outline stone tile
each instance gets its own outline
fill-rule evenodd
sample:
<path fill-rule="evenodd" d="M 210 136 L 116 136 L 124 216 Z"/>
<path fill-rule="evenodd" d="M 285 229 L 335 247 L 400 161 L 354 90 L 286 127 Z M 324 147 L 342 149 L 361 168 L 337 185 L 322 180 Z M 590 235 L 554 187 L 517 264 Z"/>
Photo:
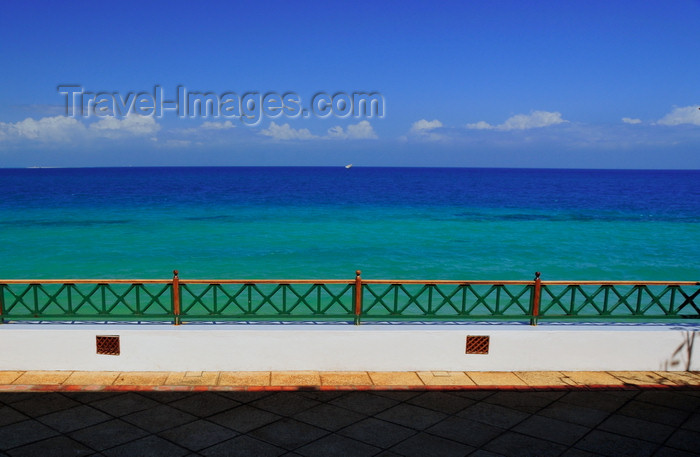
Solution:
<path fill-rule="evenodd" d="M 372 390 L 369 394 L 384 397 L 403 402 L 407 401 L 422 394 L 421 391 L 415 390 Z"/>
<path fill-rule="evenodd" d="M 500 391 L 484 400 L 485 402 L 498 405 L 528 413 L 534 413 L 542 409 L 551 403 L 556 399 L 544 392 L 528 392 L 506 391 Z M 556 392 L 554 395 L 559 396 L 561 392 Z"/>
<path fill-rule="evenodd" d="M 614 414 L 607 419 L 596 429 L 630 437 L 658 443 L 662 443 L 673 433 L 674 428 L 669 426 L 619 414 Z"/>
<path fill-rule="evenodd" d="M 506 432 L 485 445 L 484 449 L 506 456 L 513 457 L 530 457 L 534 456 L 541 457 L 558 456 L 567 448 L 563 445 L 513 432 Z"/>
<path fill-rule="evenodd" d="M 219 372 L 171 372 L 165 381 L 165 385 L 178 386 L 197 385 L 214 386 L 218 384 Z"/>
<path fill-rule="evenodd" d="M 473 447 L 435 436 L 424 433 L 419 433 L 398 444 L 389 450 L 408 457 L 461 457 L 471 453 L 474 449 Z"/>
<path fill-rule="evenodd" d="M 35 420 L 24 421 L 5 426 L 0 428 L 0 449 L 8 450 L 20 446 L 59 435 L 57 432 Z"/>
<path fill-rule="evenodd" d="M 404 403 L 401 403 L 391 408 L 376 415 L 377 418 L 419 430 L 422 430 L 433 425 L 447 417 L 444 413 Z"/>
<path fill-rule="evenodd" d="M 658 449 L 654 455 L 654 457 L 697 457 L 697 452 L 690 452 L 682 451 L 678 449 L 667 447 L 664 446 Z"/>
<path fill-rule="evenodd" d="M 458 417 L 448 417 L 448 418 L 425 430 L 432 434 L 448 439 L 473 446 L 478 448 L 487 443 L 505 431 L 502 428 Z"/>
<path fill-rule="evenodd" d="M 331 431 L 335 431 L 360 420 L 366 416 L 331 404 L 324 403 L 301 412 L 293 416 L 294 418 L 318 427 Z"/>
<path fill-rule="evenodd" d="M 476 385 L 485 386 L 527 386 L 526 382 L 511 372 L 466 372 L 467 375 L 474 381 Z"/>
<path fill-rule="evenodd" d="M 29 419 L 29 417 L 7 406 L 0 405 L 0 427 L 25 420 Z"/>
<path fill-rule="evenodd" d="M 626 384 L 635 385 L 656 385 L 660 384 L 667 385 L 673 385 L 674 383 L 662 376 L 654 372 L 634 371 L 610 371 L 609 374 L 619 379 Z"/>
<path fill-rule="evenodd" d="M 384 451 L 382 452 L 375 457 L 402 457 L 400 455 L 390 451 Z"/>
<path fill-rule="evenodd" d="M 0 394 L 0 402 L 8 405 L 19 401 L 34 397 L 40 394 L 33 392 L 4 392 Z"/>
<path fill-rule="evenodd" d="M 682 426 L 682 428 L 695 431 L 700 433 L 700 413 L 695 413 L 688 418 Z M 1 418 L 1 413 L 0 416 Z"/>
<path fill-rule="evenodd" d="M 471 406 L 458 413 L 458 416 L 469 420 L 473 420 L 503 428 L 509 428 L 520 422 L 531 415 L 530 414 L 520 411 L 497 405 L 482 402 Z"/>
<path fill-rule="evenodd" d="M 213 423 L 206 420 L 199 420 L 159 433 L 160 436 L 178 445 L 193 451 L 199 451 L 203 449 L 235 437 L 239 434 L 232 430 Z"/>
<path fill-rule="evenodd" d="M 470 405 L 474 404 L 474 400 L 459 396 L 453 395 L 451 393 L 439 391 L 430 391 L 421 394 L 408 400 L 407 403 L 450 414 L 454 414 Z"/>
<path fill-rule="evenodd" d="M 121 372 L 114 382 L 114 385 L 132 385 L 136 386 L 153 385 L 164 385 L 165 382 L 169 375 L 169 372 Z"/>
<path fill-rule="evenodd" d="M 293 419 L 285 418 L 252 431 L 249 436 L 289 450 L 293 450 L 309 442 L 317 439 L 329 433 L 324 430 Z"/>
<path fill-rule="evenodd" d="M 62 383 L 66 385 L 96 385 L 107 386 L 113 384 L 120 373 L 118 372 L 91 372 L 77 371 L 71 373 L 69 377 Z"/>
<path fill-rule="evenodd" d="M 513 431 L 537 438 L 552 441 L 569 446 L 573 444 L 591 430 L 587 427 L 542 416 L 535 415 L 526 419 L 512 428 Z"/>
<path fill-rule="evenodd" d="M 257 428 L 271 423 L 281 418 L 281 416 L 247 405 L 243 405 L 211 417 L 208 420 L 231 429 L 242 433 L 246 433 Z"/>
<path fill-rule="evenodd" d="M 423 371 L 416 373 L 419 377 L 423 384 L 435 386 L 448 385 L 466 386 L 467 385 L 472 386 L 476 384 L 463 372 L 427 372 Z"/>
<path fill-rule="evenodd" d="M 270 386 L 321 386 L 321 381 L 319 372 L 315 371 L 300 371 L 278 372 L 272 371 L 270 377 Z"/>
<path fill-rule="evenodd" d="M 560 402 L 573 404 L 585 407 L 591 409 L 595 409 L 606 412 L 612 412 L 616 410 L 626 403 L 629 399 L 622 396 L 611 395 L 607 392 L 593 391 L 574 391 L 566 393 L 561 399 Z"/>
<path fill-rule="evenodd" d="M 478 390 L 457 390 L 449 392 L 453 395 L 471 399 L 476 401 L 480 401 L 498 392 L 494 390 Z"/>
<path fill-rule="evenodd" d="M 227 397 L 222 396 L 212 392 L 204 392 L 202 393 L 197 393 L 188 397 L 169 403 L 170 406 L 174 407 L 187 412 L 201 418 L 216 414 L 235 407 L 239 405 L 240 403 Z"/>
<path fill-rule="evenodd" d="M 13 384 L 13 382 L 26 372 L 20 371 L 0 371 L 0 385 L 4 385 Z"/>
<path fill-rule="evenodd" d="M 90 405 L 103 411 L 115 417 L 117 417 L 154 407 L 160 403 L 134 392 L 125 393 L 109 397 L 103 400 L 92 401 Z"/>
<path fill-rule="evenodd" d="M 671 437 L 666 441 L 665 446 L 671 447 L 676 449 L 680 449 L 684 451 L 697 453 L 700 448 L 700 432 L 697 432 L 689 430 L 680 429 L 675 431 Z"/>
<path fill-rule="evenodd" d="M 90 447 L 95 450 L 100 451 L 146 436 L 148 432 L 118 419 L 115 419 L 108 422 L 102 423 L 70 433 L 68 436 Z"/>
<path fill-rule="evenodd" d="M 695 386 L 700 385 L 700 372 L 653 372 L 660 376 L 677 385 L 682 385 Z"/>
<path fill-rule="evenodd" d="M 337 434 L 331 434 L 298 449 L 295 452 L 301 455 L 309 457 L 345 457 L 347 456 L 368 457 L 376 455 L 381 449 Z"/>
<path fill-rule="evenodd" d="M 86 405 L 81 405 L 76 407 L 55 412 L 41 417 L 39 421 L 63 433 L 69 432 L 90 426 L 112 419 L 112 417 L 101 411 Z"/>
<path fill-rule="evenodd" d="M 154 435 L 139 439 L 102 452 L 106 457 L 177 457 L 189 454 L 189 451 Z"/>
<path fill-rule="evenodd" d="M 124 393 L 117 392 L 111 391 L 87 391 L 85 392 L 63 392 L 63 395 L 78 402 L 85 403 L 91 403 L 95 401 L 103 400 L 115 396 L 124 395 Z"/>
<path fill-rule="evenodd" d="M 25 399 L 12 404 L 13 408 L 31 417 L 36 418 L 43 415 L 77 406 L 79 403 L 59 393 L 38 393 Z"/>
<path fill-rule="evenodd" d="M 586 451 L 574 448 L 569 448 L 565 453 L 560 456 L 563 457 L 606 457 L 608 456 L 603 456 L 599 454 Z"/>
<path fill-rule="evenodd" d="M 61 384 L 71 375 L 71 371 L 26 371 L 11 384 L 18 385 L 56 385 Z"/>
<path fill-rule="evenodd" d="M 270 386 L 270 372 L 221 372 L 219 375 L 219 385 L 224 386 Z"/>
<path fill-rule="evenodd" d="M 677 427 L 681 425 L 685 420 L 687 413 L 679 414 L 678 410 L 644 402 L 632 400 L 621 408 L 618 413 L 623 415 L 657 423 L 669 425 Z"/>
<path fill-rule="evenodd" d="M 572 423 L 590 427 L 594 427 L 605 419 L 610 413 L 596 409 L 588 408 L 574 404 L 558 401 L 551 404 L 537 413 L 539 415 Z"/>
<path fill-rule="evenodd" d="M 208 448 L 204 451 L 200 451 L 200 454 L 207 457 L 277 457 L 287 452 L 283 449 L 245 435 L 242 435 Z"/>
<path fill-rule="evenodd" d="M 328 390 L 321 391 L 317 390 L 301 390 L 296 392 L 305 397 L 322 402 L 329 402 L 334 399 L 344 395 L 348 392 L 347 391 L 341 390 L 334 390 L 336 391 Z"/>
<path fill-rule="evenodd" d="M 398 401 L 390 398 L 371 394 L 367 392 L 351 392 L 332 400 L 330 403 L 363 414 L 372 415 L 398 404 Z"/>
<path fill-rule="evenodd" d="M 400 385 L 411 386 L 420 386 L 424 385 L 421 380 L 415 372 L 369 372 L 369 375 L 374 385 L 381 386 L 396 386 Z"/>
<path fill-rule="evenodd" d="M 372 381 L 367 372 L 320 372 L 321 385 L 348 386 L 361 386 L 372 385 Z"/>
<path fill-rule="evenodd" d="M 198 394 L 190 391 L 166 391 L 164 392 L 139 392 L 139 395 L 162 404 L 166 404 L 192 396 Z"/>
<path fill-rule="evenodd" d="M 469 457 L 505 457 L 501 454 L 499 454 L 481 449 L 478 450 L 470 454 L 469 453 Z"/>
<path fill-rule="evenodd" d="M 250 403 L 251 406 L 269 411 L 282 416 L 291 416 L 319 404 L 319 402 L 294 392 L 280 392 Z"/>
<path fill-rule="evenodd" d="M 30 457 L 43 456 L 60 457 L 85 456 L 93 454 L 94 451 L 79 443 L 64 436 L 59 436 L 16 448 L 11 451 L 12 457 Z"/>
<path fill-rule="evenodd" d="M 190 422 L 195 421 L 197 417 L 174 408 L 168 405 L 158 405 L 148 409 L 123 416 L 121 419 L 151 433 L 155 433 Z"/>
<path fill-rule="evenodd" d="M 640 394 L 635 397 L 635 400 L 674 408 L 682 411 L 684 410 L 689 412 L 700 411 L 700 397 L 696 397 L 691 395 L 687 395 L 682 392 L 653 390 L 649 390 L 638 393 Z"/>
<path fill-rule="evenodd" d="M 525 382 L 529 386 L 557 386 L 574 385 L 575 383 L 571 380 L 564 373 L 556 371 L 548 371 L 526 372 L 514 372 L 514 374 Z"/>
<path fill-rule="evenodd" d="M 380 448 L 388 448 L 415 434 L 415 431 L 406 427 L 374 418 L 370 417 L 349 426 L 338 432 L 340 434 Z"/>
<path fill-rule="evenodd" d="M 646 441 L 639 440 L 598 430 L 594 430 L 574 445 L 575 448 L 607 456 L 646 457 L 652 455 L 657 446 L 656 444 Z"/>
<path fill-rule="evenodd" d="M 267 391 L 218 391 L 217 393 L 222 396 L 229 398 L 244 404 L 248 403 L 264 398 L 268 396 L 273 395 L 273 392 Z"/>
<path fill-rule="evenodd" d="M 625 383 L 618 378 L 606 372 L 578 371 L 567 371 L 562 373 L 576 384 L 590 386 L 594 385 L 617 386 L 625 385 L 623 384 Z"/>

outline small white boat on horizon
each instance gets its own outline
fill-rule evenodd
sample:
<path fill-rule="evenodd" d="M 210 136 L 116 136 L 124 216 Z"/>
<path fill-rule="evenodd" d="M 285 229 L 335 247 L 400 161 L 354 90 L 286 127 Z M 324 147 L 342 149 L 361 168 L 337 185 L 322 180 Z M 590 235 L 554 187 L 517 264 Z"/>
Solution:
<path fill-rule="evenodd" d="M 354 165 L 352 164 L 348 164 L 344 166 L 346 167 L 344 168 L 348 169 L 352 167 Z"/>

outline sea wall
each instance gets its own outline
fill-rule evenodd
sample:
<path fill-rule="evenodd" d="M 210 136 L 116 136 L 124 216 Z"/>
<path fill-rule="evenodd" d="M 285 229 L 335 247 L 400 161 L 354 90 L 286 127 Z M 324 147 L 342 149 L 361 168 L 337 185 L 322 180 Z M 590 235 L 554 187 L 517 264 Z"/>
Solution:
<path fill-rule="evenodd" d="M 0 370 L 201 371 L 258 371 L 281 370 L 362 371 L 521 371 L 558 370 L 577 371 L 600 370 L 700 370 L 699 345 L 695 344 L 700 327 L 688 325 L 564 325 L 548 324 L 536 326 L 503 324 L 373 324 L 360 326 L 325 324 L 227 324 L 221 325 L 100 324 L 0 324 Z M 119 355 L 97 354 L 96 336 L 119 336 Z M 467 340 L 469 336 L 488 337 L 488 353 L 467 353 Z M 482 345 L 470 349 L 484 352 L 485 338 L 474 340 Z"/>

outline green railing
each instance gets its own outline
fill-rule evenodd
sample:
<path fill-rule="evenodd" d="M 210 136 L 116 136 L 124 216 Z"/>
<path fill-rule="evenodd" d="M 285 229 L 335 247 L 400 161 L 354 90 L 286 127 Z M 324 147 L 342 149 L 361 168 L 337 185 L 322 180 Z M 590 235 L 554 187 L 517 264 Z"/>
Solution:
<path fill-rule="evenodd" d="M 538 321 L 566 321 L 657 322 L 700 318 L 700 281 L 542 281 L 538 272 L 532 281 L 363 280 L 357 270 L 355 280 L 180 280 L 176 270 L 172 280 L 0 280 L 0 322 L 33 321 L 168 321 L 177 324 L 199 321 L 352 321 L 356 324 L 364 321 L 528 321 L 535 326 Z"/>

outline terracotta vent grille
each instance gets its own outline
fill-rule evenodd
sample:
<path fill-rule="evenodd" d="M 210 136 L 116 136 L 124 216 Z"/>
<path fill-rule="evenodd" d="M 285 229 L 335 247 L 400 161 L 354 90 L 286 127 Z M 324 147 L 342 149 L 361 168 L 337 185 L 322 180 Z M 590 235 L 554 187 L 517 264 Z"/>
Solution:
<path fill-rule="evenodd" d="M 97 354 L 112 355 L 120 355 L 120 336 L 96 336 L 96 350 Z"/>
<path fill-rule="evenodd" d="M 466 336 L 466 354 L 488 354 L 489 350 L 489 336 Z"/>

